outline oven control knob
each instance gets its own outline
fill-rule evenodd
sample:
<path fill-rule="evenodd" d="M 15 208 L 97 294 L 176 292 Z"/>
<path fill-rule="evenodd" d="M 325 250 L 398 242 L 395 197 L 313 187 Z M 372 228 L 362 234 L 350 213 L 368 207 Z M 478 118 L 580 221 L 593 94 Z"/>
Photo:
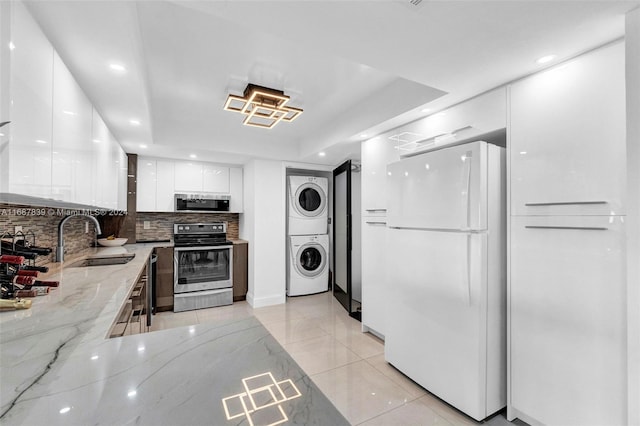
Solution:
<path fill-rule="evenodd" d="M 186 227 L 183 229 L 188 230 L 190 229 L 189 226 L 184 226 Z"/>
<path fill-rule="evenodd" d="M 179 226 L 178 229 L 179 231 L 183 230 L 183 226 Z"/>

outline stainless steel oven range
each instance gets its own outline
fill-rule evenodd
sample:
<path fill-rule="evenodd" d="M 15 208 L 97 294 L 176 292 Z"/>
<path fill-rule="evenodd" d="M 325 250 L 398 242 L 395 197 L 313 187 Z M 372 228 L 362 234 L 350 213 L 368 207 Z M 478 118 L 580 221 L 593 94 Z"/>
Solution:
<path fill-rule="evenodd" d="M 174 312 L 178 312 L 212 307 L 233 304 L 233 291 L 232 260 L 233 246 L 226 238 L 227 224 L 223 222 L 214 223 L 174 224 Z"/>

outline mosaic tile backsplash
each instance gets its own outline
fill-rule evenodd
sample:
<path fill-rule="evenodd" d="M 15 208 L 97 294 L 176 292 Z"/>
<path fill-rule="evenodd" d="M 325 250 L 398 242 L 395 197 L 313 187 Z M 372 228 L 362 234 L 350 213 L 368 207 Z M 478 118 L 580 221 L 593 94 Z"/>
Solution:
<path fill-rule="evenodd" d="M 48 256 L 37 256 L 36 265 L 43 265 L 48 263 L 55 262 L 55 253 L 58 236 L 58 223 L 71 211 L 64 209 L 50 208 L 35 206 L 19 205 L 0 203 L 0 232 L 5 240 L 12 241 L 9 234 L 14 235 L 16 225 L 20 226 L 28 241 L 33 244 L 33 237 L 37 246 L 53 248 L 53 252 Z M 65 252 L 67 257 L 78 254 L 87 248 L 95 245 L 96 238 L 93 223 L 83 217 L 79 216 L 71 219 L 65 223 L 64 230 Z M 85 222 L 89 222 L 89 232 L 85 234 Z"/>
<path fill-rule="evenodd" d="M 138 212 L 136 220 L 136 236 L 137 240 L 159 240 L 172 239 L 174 223 L 227 222 L 227 239 L 239 239 L 239 214 L 235 213 L 184 213 Z M 149 222 L 149 229 L 144 229 L 144 225 L 145 221 Z"/>
<path fill-rule="evenodd" d="M 57 244 L 59 222 L 69 213 L 74 214 L 78 211 L 34 206 L 0 203 L 0 234 L 14 234 L 15 226 L 21 226 L 30 243 L 35 235 L 35 245 L 53 248 L 53 253 L 48 256 L 39 256 L 35 264 L 40 265 L 55 262 L 55 252 Z M 137 241 L 156 240 L 172 240 L 173 228 L 173 223 L 191 223 L 223 221 L 227 223 L 227 239 L 239 239 L 239 214 L 234 213 L 137 213 L 136 226 L 136 237 Z M 96 238 L 94 230 L 94 225 L 82 216 L 71 218 L 64 226 L 65 254 L 67 258 L 80 253 L 85 249 L 96 245 Z M 106 216 L 96 216 L 101 224 L 104 236 L 112 234 L 118 236 L 118 231 L 122 224 L 122 217 Z M 85 234 L 85 222 L 89 222 L 89 232 Z M 144 223 L 148 221 L 148 229 L 144 229 Z M 7 235 L 4 239 L 12 240 Z"/>

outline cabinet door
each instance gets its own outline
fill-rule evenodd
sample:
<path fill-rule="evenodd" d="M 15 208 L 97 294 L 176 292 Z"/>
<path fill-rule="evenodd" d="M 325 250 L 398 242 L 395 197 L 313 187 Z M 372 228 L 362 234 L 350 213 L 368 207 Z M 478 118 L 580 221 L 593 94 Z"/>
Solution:
<path fill-rule="evenodd" d="M 386 279 L 386 219 L 382 217 L 363 217 L 362 232 L 362 323 L 376 332 L 384 336 L 386 332 L 386 311 L 389 294 Z"/>
<path fill-rule="evenodd" d="M 156 309 L 160 311 L 171 310 L 173 309 L 174 268 L 173 253 L 173 247 L 159 247 L 154 250 L 158 256 L 156 264 Z"/>
<path fill-rule="evenodd" d="M 108 128 L 96 110 L 93 110 L 92 130 L 93 158 L 93 175 L 100 178 L 93 179 L 93 195 L 91 204 L 100 207 L 106 207 L 106 201 L 108 197 L 105 180 L 110 176 L 108 159 L 110 156 L 110 136 Z"/>
<path fill-rule="evenodd" d="M 362 143 L 362 150 L 361 155 L 362 161 L 361 180 L 362 201 L 363 215 L 384 215 L 386 208 L 386 165 L 399 160 L 399 155 L 392 141 L 384 137 L 376 137 Z"/>
<path fill-rule="evenodd" d="M 245 300 L 248 289 L 248 243 L 234 243 L 233 248 L 233 300 L 236 301 Z"/>
<path fill-rule="evenodd" d="M 91 131 L 92 109 L 91 104 L 57 53 L 54 53 L 53 92 L 53 131 L 52 142 L 53 146 L 52 165 L 52 198 L 60 200 L 89 204 L 91 200 L 91 185 L 92 175 L 91 171 L 92 153 Z"/>
<path fill-rule="evenodd" d="M 156 165 L 157 163 L 156 175 L 157 181 L 155 199 L 156 197 L 156 211 L 161 212 L 175 212 L 174 197 L 175 192 L 174 187 L 175 172 L 174 174 L 174 161 L 157 160 Z"/>
<path fill-rule="evenodd" d="M 10 74 L 12 95 L 11 115 L 10 170 L 10 180 L 9 191 L 13 193 L 49 198 L 51 194 L 52 119 L 53 65 L 53 49 L 49 42 L 22 3 L 12 3 L 13 12 L 12 33 L 12 41 L 16 48 L 11 51 L 11 70 Z"/>
<path fill-rule="evenodd" d="M 191 162 L 175 162 L 175 189 L 177 192 L 192 193 L 197 193 L 202 192 L 203 175 L 203 168 L 201 163 Z"/>
<path fill-rule="evenodd" d="M 210 164 L 204 164 L 202 170 L 202 190 L 205 192 L 212 192 L 228 194 L 230 189 L 229 168 Z"/>
<path fill-rule="evenodd" d="M 512 217 L 511 236 L 510 309 L 510 387 L 511 407 L 543 424 L 583 425 L 626 424 L 626 372 L 626 294 L 624 241 L 625 237 L 624 224 L 621 217 L 576 216 L 537 217 Z"/>
<path fill-rule="evenodd" d="M 137 177 L 137 197 L 136 201 L 137 205 L 137 211 L 144 212 L 151 212 L 156 211 L 156 189 L 157 181 L 156 162 L 157 161 L 140 157 L 138 158 Z"/>
<path fill-rule="evenodd" d="M 571 61 L 513 84 L 510 90 L 510 118 L 511 202 L 512 214 L 521 215 L 624 214 L 623 198 L 625 189 L 625 71 L 623 42 L 582 56 Z"/>
<path fill-rule="evenodd" d="M 231 199 L 230 200 L 230 213 L 243 213 L 243 169 L 239 168 L 233 167 L 229 169 L 230 179 L 230 189 L 229 191 Z"/>

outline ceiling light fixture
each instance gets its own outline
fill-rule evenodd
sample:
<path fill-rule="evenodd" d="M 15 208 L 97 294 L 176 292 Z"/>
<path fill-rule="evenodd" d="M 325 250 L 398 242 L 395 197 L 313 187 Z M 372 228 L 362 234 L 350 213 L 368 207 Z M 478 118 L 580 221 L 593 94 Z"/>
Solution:
<path fill-rule="evenodd" d="M 272 128 L 282 121 L 292 121 L 298 117 L 304 110 L 295 108 L 286 105 L 290 98 L 281 91 L 251 84 L 247 84 L 243 97 L 233 95 L 229 95 L 224 106 L 225 110 L 241 113 L 246 115 L 243 124 L 250 126 L 266 128 Z"/>
<path fill-rule="evenodd" d="M 539 64 L 542 64 L 547 63 L 551 61 L 556 58 L 556 55 L 548 55 L 541 57 L 535 61 Z"/>
<path fill-rule="evenodd" d="M 318 155 L 322 157 L 326 156 L 326 153 L 324 152 L 319 152 Z"/>
<path fill-rule="evenodd" d="M 193 159 L 197 158 L 197 155 L 195 154 L 190 154 L 189 157 Z"/>
<path fill-rule="evenodd" d="M 9 48 L 10 50 L 14 50 L 15 49 L 15 45 L 11 40 L 9 43 Z"/>
<path fill-rule="evenodd" d="M 136 119 L 130 119 L 129 121 L 130 125 L 136 126 L 140 125 L 140 121 Z"/>

